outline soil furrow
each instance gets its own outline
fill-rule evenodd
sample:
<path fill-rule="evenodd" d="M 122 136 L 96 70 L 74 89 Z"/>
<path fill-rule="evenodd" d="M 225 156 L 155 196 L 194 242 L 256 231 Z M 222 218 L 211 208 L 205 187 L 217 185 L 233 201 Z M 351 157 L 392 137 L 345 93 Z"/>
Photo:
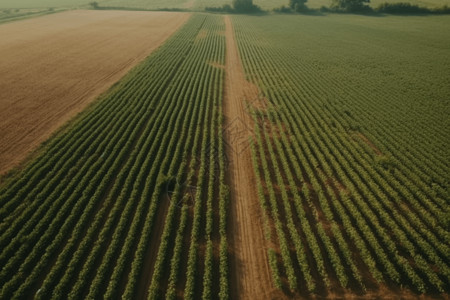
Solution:
<path fill-rule="evenodd" d="M 246 102 L 256 98 L 258 94 L 255 86 L 246 81 L 235 39 L 230 17 L 225 15 L 226 33 L 226 67 L 224 105 L 224 114 L 225 118 L 224 131 L 226 152 L 230 160 L 228 176 L 231 194 L 231 208 L 230 239 L 232 252 L 231 267 L 231 295 L 233 299 L 269 299 L 275 288 L 272 283 L 268 263 L 266 243 L 263 231 L 263 227 L 256 190 L 256 181 L 253 170 L 249 140 L 252 135 L 253 122 L 246 110 Z"/>

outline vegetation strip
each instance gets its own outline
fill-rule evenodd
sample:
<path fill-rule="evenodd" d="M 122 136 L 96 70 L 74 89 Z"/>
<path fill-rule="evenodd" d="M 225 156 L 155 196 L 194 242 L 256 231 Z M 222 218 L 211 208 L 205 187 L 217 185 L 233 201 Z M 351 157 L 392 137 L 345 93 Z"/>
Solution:
<path fill-rule="evenodd" d="M 257 126 L 253 158 L 255 174 L 259 177 L 262 191 L 259 195 L 262 208 L 268 212 L 278 240 L 279 251 L 270 253 L 270 263 L 275 281 L 284 283 L 281 288 L 295 294 L 305 295 L 305 291 L 296 287 L 307 285 L 309 293 L 327 295 L 328 290 L 348 289 L 367 292 L 367 286 L 406 286 L 418 293 L 445 293 L 449 288 L 448 233 L 445 229 L 445 217 L 437 211 L 444 196 L 422 197 L 431 192 L 430 187 L 415 188 L 412 183 L 421 171 L 415 171 L 415 163 L 402 164 L 377 160 L 387 149 L 377 152 L 365 143 L 356 143 L 347 135 L 354 130 L 360 130 L 349 113 L 330 112 L 324 91 L 316 87 L 319 81 L 337 89 L 341 84 L 328 77 L 318 79 L 321 72 L 309 65 L 308 52 L 302 60 L 300 49 L 314 46 L 299 42 L 285 48 L 276 42 L 277 33 L 294 28 L 293 23 L 304 21 L 293 18 L 270 24 L 268 20 L 263 24 L 255 18 L 234 17 L 235 32 L 248 77 L 254 79 L 264 92 L 265 106 L 250 105 Z M 423 153 L 422 167 L 427 164 L 427 157 L 433 156 L 440 166 L 438 155 Z M 358 91 L 354 89 L 348 94 L 351 100 L 364 105 L 360 98 L 353 98 Z M 390 138 L 389 143 L 406 143 L 399 135 L 396 142 Z M 385 110 L 382 105 L 374 103 L 373 110 Z M 397 126 L 405 126 L 394 119 L 386 118 Z M 383 129 L 382 123 L 366 130 Z M 366 116 L 364 112 L 355 104 L 354 109 Z M 390 130 L 385 130 L 383 134 L 396 134 Z M 418 146 L 410 151 L 421 152 Z M 439 218 L 432 221 L 431 214 Z M 365 124 L 365 119 L 361 119 L 359 124 Z M 306 251 L 307 260 L 301 256 Z M 390 152 L 397 157 L 398 152 Z"/>
<path fill-rule="evenodd" d="M 0 238 L 3 244 L 1 255 L 1 299 L 19 299 L 32 294 L 38 299 L 111 297 L 118 295 L 131 299 L 144 289 L 147 298 L 158 297 L 167 293 L 167 297 L 184 292 L 186 298 L 209 298 L 213 296 L 228 299 L 228 248 L 226 240 L 227 188 L 224 184 L 215 185 L 216 177 L 224 179 L 225 165 L 222 156 L 215 155 L 215 149 L 223 153 L 223 144 L 217 136 L 220 131 L 222 119 L 221 107 L 224 70 L 212 66 L 210 62 L 224 63 L 225 40 L 219 33 L 225 29 L 221 17 L 196 15 L 162 47 L 124 79 L 91 110 L 85 113 L 72 127 L 49 142 L 48 151 L 12 179 L 2 190 L 1 196 L 3 219 Z M 156 215 L 167 204 L 168 210 L 160 221 L 165 223 L 156 255 L 148 256 L 149 241 L 156 242 Z M 139 281 L 150 269 L 152 273 L 148 282 Z M 151 269 L 144 268 L 144 261 L 151 262 Z M 200 32 L 207 32 L 201 40 L 197 38 Z M 190 239 L 181 238 L 189 230 Z M 203 284 L 198 278 L 204 278 Z"/>

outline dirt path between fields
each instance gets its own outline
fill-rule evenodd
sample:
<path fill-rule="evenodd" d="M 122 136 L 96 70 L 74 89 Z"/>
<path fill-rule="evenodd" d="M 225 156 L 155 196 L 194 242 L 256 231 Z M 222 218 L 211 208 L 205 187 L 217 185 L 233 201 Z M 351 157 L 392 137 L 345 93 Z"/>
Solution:
<path fill-rule="evenodd" d="M 230 161 L 228 179 L 231 191 L 230 232 L 230 245 L 232 249 L 231 268 L 231 299 L 268 299 L 273 298 L 274 289 L 268 264 L 267 251 L 259 205 L 251 157 L 251 151 L 248 139 L 252 134 L 252 120 L 246 109 L 246 101 L 250 101 L 258 96 L 258 89 L 252 84 L 246 81 L 244 72 L 239 55 L 230 17 L 225 15 L 226 33 L 226 66 L 224 104 L 226 151 Z"/>
<path fill-rule="evenodd" d="M 54 131 L 79 112 L 121 78 L 133 67 L 145 58 L 186 22 L 190 15 L 185 13 L 156 12 L 100 11 L 69 11 L 26 20 L 0 25 L 0 175 L 17 165 L 32 151 L 50 136 Z"/>

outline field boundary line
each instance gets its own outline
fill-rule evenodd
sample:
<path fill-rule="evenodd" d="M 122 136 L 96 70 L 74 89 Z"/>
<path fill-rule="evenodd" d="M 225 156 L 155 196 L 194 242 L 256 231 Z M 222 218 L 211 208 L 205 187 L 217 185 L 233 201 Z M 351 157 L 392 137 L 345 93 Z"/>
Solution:
<path fill-rule="evenodd" d="M 245 73 L 241 62 L 230 16 L 224 16 L 226 29 L 225 33 L 226 39 L 225 81 L 224 104 L 224 129 L 225 149 L 230 161 L 227 177 L 230 188 L 231 198 L 229 238 L 232 251 L 231 256 L 231 295 L 233 299 L 268 299 L 275 289 L 272 282 L 268 263 L 267 250 L 258 198 L 256 191 L 256 179 L 253 170 L 250 139 L 253 134 L 253 121 L 246 109 L 246 101 L 258 96 L 258 89 L 245 79 Z"/>

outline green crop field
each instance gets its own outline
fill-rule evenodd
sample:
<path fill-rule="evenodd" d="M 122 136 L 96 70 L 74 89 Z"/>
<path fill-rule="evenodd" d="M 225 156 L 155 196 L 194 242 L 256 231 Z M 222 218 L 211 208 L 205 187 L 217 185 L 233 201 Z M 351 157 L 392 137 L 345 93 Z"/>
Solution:
<path fill-rule="evenodd" d="M 150 0 L 152 1 L 144 0 L 132 0 L 128 1 L 120 0 L 106 0 L 99 2 L 101 6 L 105 6 L 128 7 L 135 8 L 154 9 L 169 8 L 190 9 L 194 5 L 194 1 L 184 0 Z"/>
<path fill-rule="evenodd" d="M 450 0 L 370 0 L 370 6 L 375 7 L 383 3 L 388 2 L 390 3 L 405 2 L 431 8 L 440 7 L 445 5 L 450 6 Z M 259 6 L 265 10 L 273 10 L 274 8 L 278 8 L 282 6 L 288 6 L 289 2 L 288 0 L 254 0 L 253 3 Z M 231 0 L 195 0 L 194 4 L 194 8 L 202 9 L 206 7 L 216 7 L 221 6 L 227 4 L 231 4 Z M 330 6 L 333 0 L 308 0 L 306 5 L 311 8 L 319 8 L 323 6 Z M 135 2 L 140 0 L 132 0 L 130 5 L 133 6 Z M 116 3 L 122 2 L 125 0 L 112 0 Z M 156 2 L 156 0 L 152 0 Z"/>
<path fill-rule="evenodd" d="M 52 7 L 56 8 L 61 7 L 66 7 L 87 6 L 90 1 L 82 0 L 42 0 L 38 1 L 32 0 L 2 0 L 0 3 L 0 8 L 47 8 Z"/>
<path fill-rule="evenodd" d="M 335 14 L 320 16 L 290 15 L 218 15 L 197 13 L 157 50 L 44 144 L 29 162 L 0 181 L 0 299 L 233 299 L 243 295 L 242 277 L 252 273 L 235 271 L 252 263 L 267 267 L 269 282 L 255 299 L 324 297 L 335 298 L 355 297 L 378 298 L 450 297 L 450 16 L 366 16 Z M 247 258 L 252 258 L 252 232 L 244 229 L 248 215 L 260 231 L 261 256 L 239 262 L 236 244 L 246 244 Z M 229 161 L 234 131 L 226 127 L 236 123 L 247 132 L 248 150 L 233 156 L 239 160 Z M 240 219 L 231 213 L 242 190 L 246 189 L 252 212 Z M 255 186 L 243 186 L 230 175 L 238 166 Z M 230 66 L 230 45 L 234 45 L 242 63 Z M 246 109 L 234 119 L 227 114 L 235 103 Z M 257 91 L 256 96 L 232 97 L 245 89 Z M 265 273 L 244 282 L 256 286 Z M 100 4 L 123 6 L 119 0 L 104 1 Z M 246 78 L 231 88 L 232 76 L 239 78 Z M 144 0 L 134 0 L 126 5 L 144 5 Z M 239 228 L 244 241 L 234 240 Z M 193 5 L 206 6 L 207 0 L 198 0 Z M 269 1 L 261 0 L 261 6 L 268 7 Z M 187 2 L 172 0 L 173 6 Z M 67 1 L 67 5 L 78 5 L 77 1 Z"/>
<path fill-rule="evenodd" d="M 51 7 L 56 8 L 88 8 L 90 3 L 95 1 L 85 0 L 38 0 L 40 1 L 32 0 L 2 0 L 0 3 L 0 9 L 5 8 L 47 8 Z M 188 0 L 151 0 L 147 1 L 145 0 L 96 0 L 97 3 L 102 6 L 106 6 L 127 7 L 148 9 L 169 8 L 187 8 Z"/>
<path fill-rule="evenodd" d="M 148 9 L 174 8 L 187 9 L 203 9 L 206 7 L 217 7 L 226 4 L 231 4 L 232 0 L 97 0 L 100 6 L 109 6 Z M 91 1 L 87 0 L 2 0 L 0 3 L 0 9 L 9 8 L 88 8 Z M 414 4 L 431 8 L 440 7 L 445 5 L 450 6 L 450 0 L 371 0 L 370 5 L 375 8 L 380 4 L 386 2 L 392 3 L 403 2 L 407 2 Z M 283 5 L 288 6 L 289 0 L 254 0 L 254 4 L 259 6 L 265 10 L 271 10 L 282 6 Z M 307 5 L 311 8 L 319 8 L 322 6 L 329 6 L 332 0 L 308 0 Z"/>
<path fill-rule="evenodd" d="M 181 288 L 186 298 L 208 297 L 212 293 L 228 295 L 226 223 L 226 187 L 217 180 L 224 181 L 224 163 L 216 159 L 223 150 L 222 141 L 217 135 L 221 121 L 221 102 L 223 70 L 212 66 L 209 62 L 224 63 L 224 38 L 217 33 L 224 27 L 219 17 L 194 16 L 194 17 L 156 53 L 123 80 L 65 133 L 52 140 L 43 154 L 26 168 L 18 178 L 1 190 L 1 250 L 0 263 L 1 299 L 18 299 L 34 294 L 38 299 L 61 298 L 79 299 L 84 297 L 96 299 L 104 295 L 107 299 L 123 294 L 126 299 L 166 297 L 173 300 Z M 205 33 L 202 38 L 196 38 L 200 30 Z M 154 271 L 148 278 L 150 268 Z"/>
<path fill-rule="evenodd" d="M 50 9 L 39 8 L 35 9 L 10 9 L 0 10 L 0 24 L 3 23 L 29 18 L 48 14 L 56 12 L 58 10 Z"/>
<path fill-rule="evenodd" d="M 375 7 L 383 3 L 388 2 L 390 3 L 405 2 L 431 8 L 440 7 L 445 5 L 450 6 L 450 0 L 370 0 L 370 6 Z M 273 10 L 274 8 L 278 8 L 283 5 L 288 7 L 289 1 L 287 0 L 254 0 L 253 3 L 259 6 L 265 10 Z M 196 0 L 194 7 L 199 8 L 219 6 L 226 4 L 231 4 L 231 1 L 227 0 Z M 306 5 L 311 8 L 319 8 L 323 6 L 330 6 L 333 0 L 308 0 Z"/>
<path fill-rule="evenodd" d="M 381 284 L 407 286 L 416 292 L 448 291 L 450 278 L 449 193 L 449 162 L 450 120 L 449 116 L 450 72 L 450 39 L 446 38 L 450 28 L 450 17 L 372 18 L 353 16 L 302 17 L 272 16 L 268 17 L 234 17 L 235 30 L 247 76 L 258 85 L 268 104 L 266 109 L 253 111 L 258 135 L 253 147 L 255 173 L 260 178 L 259 191 L 262 208 L 275 229 L 268 233 L 279 248 L 273 270 L 274 280 L 282 284 L 279 277 L 286 277 L 287 287 L 298 291 L 347 288 L 363 290 L 370 286 Z"/>

